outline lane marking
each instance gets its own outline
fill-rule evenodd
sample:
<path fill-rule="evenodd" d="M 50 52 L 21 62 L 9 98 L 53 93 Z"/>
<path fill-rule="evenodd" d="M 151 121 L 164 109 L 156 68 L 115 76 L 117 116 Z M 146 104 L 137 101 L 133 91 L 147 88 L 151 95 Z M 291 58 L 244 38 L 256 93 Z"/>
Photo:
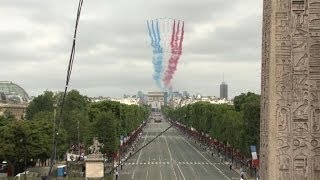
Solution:
<path fill-rule="evenodd" d="M 146 179 L 147 180 L 148 178 L 148 172 L 147 170 Z"/>
<path fill-rule="evenodd" d="M 148 166 L 147 169 L 146 180 L 148 179 L 148 171 L 150 166 Z M 150 153 L 149 155 L 148 164 L 150 160 Z"/>
<path fill-rule="evenodd" d="M 166 136 L 164 136 L 165 141 L 166 143 L 170 158 L 171 163 L 172 161 L 172 155 L 169 148 Z M 178 179 L 174 169 L 173 166 L 172 162 L 171 164 L 171 167 L 172 169 L 176 180 Z M 179 165 L 178 168 L 184 180 L 185 180 L 185 178 L 180 168 L 179 169 Z M 169 164 L 169 162 L 166 163 Z"/>
<path fill-rule="evenodd" d="M 134 179 L 134 176 L 138 166 L 136 166 L 131 177 L 131 179 Z M 136 163 L 138 163 L 143 149 L 141 149 L 137 160 Z M 146 133 L 144 141 L 142 146 L 146 145 L 145 144 L 145 142 L 147 138 L 146 138 L 148 134 L 148 130 L 147 133 Z"/>
<path fill-rule="evenodd" d="M 159 159 L 160 163 L 159 161 L 160 169 L 159 167 L 160 173 L 160 179 L 162 180 L 162 176 L 161 165 L 161 159 L 159 155 Z M 161 154 L 160 153 L 160 155 L 161 155 Z"/>
<path fill-rule="evenodd" d="M 200 152 L 195 148 L 187 141 L 186 142 L 185 138 L 178 134 L 178 136 L 180 136 L 182 140 L 183 140 L 191 147 L 200 155 L 210 164 L 220 172 L 226 179 L 231 180 L 228 176 L 227 176 L 215 165 L 205 157 L 203 156 L 201 152 Z"/>

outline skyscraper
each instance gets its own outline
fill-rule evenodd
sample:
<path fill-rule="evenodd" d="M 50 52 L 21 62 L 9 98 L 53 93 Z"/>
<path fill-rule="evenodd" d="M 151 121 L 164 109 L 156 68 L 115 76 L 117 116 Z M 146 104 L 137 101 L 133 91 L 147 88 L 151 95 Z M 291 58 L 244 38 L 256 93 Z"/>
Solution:
<path fill-rule="evenodd" d="M 220 98 L 222 99 L 226 99 L 227 101 L 228 97 L 228 85 L 224 82 L 223 81 L 220 85 Z"/>

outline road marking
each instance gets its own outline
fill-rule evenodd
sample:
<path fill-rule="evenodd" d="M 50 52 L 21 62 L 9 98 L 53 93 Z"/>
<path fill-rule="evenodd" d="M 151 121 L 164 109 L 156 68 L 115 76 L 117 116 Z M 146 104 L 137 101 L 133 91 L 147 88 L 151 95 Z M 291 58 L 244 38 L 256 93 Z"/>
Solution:
<path fill-rule="evenodd" d="M 131 177 L 131 179 L 134 179 L 135 172 L 138 166 L 136 166 L 133 173 Z M 138 163 L 143 149 L 141 149 L 136 163 Z M 144 141 L 142 146 L 146 145 L 145 144 L 145 142 L 147 138 L 146 138 L 148 134 L 148 130 L 147 133 L 146 133 Z"/>
<path fill-rule="evenodd" d="M 155 163 L 151 162 L 152 165 Z"/>
<path fill-rule="evenodd" d="M 155 162 L 155 164 L 158 164 L 158 162 Z"/>
<path fill-rule="evenodd" d="M 148 178 L 148 172 L 147 170 L 146 179 L 147 180 Z"/>
<path fill-rule="evenodd" d="M 160 169 L 160 179 L 162 180 L 162 176 L 161 167 L 161 159 L 159 155 L 159 159 L 160 163 L 159 161 L 160 166 L 159 171 Z"/>
<path fill-rule="evenodd" d="M 171 161 L 172 162 L 172 155 L 170 151 L 166 137 L 165 135 L 164 138 L 166 143 L 170 158 Z M 172 169 L 176 180 L 178 179 L 174 169 L 173 166 L 173 164 L 171 163 L 171 167 Z M 185 180 L 185 179 L 182 173 L 180 167 L 179 169 L 179 165 L 178 168 L 183 177 L 184 180 Z M 166 163 L 169 164 L 169 162 Z"/>
<path fill-rule="evenodd" d="M 195 148 L 186 140 L 185 139 L 185 138 L 178 134 L 181 138 L 183 140 L 191 147 L 199 154 L 210 164 L 220 172 L 226 179 L 231 180 L 228 176 L 227 176 L 215 165 L 205 157 L 203 156 L 201 152 L 200 152 Z"/>
<path fill-rule="evenodd" d="M 144 166 L 146 163 L 145 161 Z"/>

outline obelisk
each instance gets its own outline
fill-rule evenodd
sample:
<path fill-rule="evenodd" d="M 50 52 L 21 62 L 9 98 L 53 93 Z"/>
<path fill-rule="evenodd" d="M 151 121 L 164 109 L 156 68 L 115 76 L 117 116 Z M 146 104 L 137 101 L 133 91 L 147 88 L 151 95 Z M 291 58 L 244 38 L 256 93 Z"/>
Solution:
<path fill-rule="evenodd" d="M 262 61 L 261 92 L 261 99 L 260 156 L 260 161 L 259 172 L 261 180 L 320 180 L 320 0 L 264 0 L 263 7 Z"/>

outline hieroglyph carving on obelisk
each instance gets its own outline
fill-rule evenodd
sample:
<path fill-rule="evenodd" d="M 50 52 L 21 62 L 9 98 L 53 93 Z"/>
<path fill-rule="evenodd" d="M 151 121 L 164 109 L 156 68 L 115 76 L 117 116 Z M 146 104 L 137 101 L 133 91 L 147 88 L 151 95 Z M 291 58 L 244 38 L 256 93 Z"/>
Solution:
<path fill-rule="evenodd" d="M 260 165 L 259 171 L 261 179 L 266 180 L 320 180 L 320 0 L 264 0 L 263 11 L 262 60 L 261 93 L 262 100 L 261 104 Z"/>

